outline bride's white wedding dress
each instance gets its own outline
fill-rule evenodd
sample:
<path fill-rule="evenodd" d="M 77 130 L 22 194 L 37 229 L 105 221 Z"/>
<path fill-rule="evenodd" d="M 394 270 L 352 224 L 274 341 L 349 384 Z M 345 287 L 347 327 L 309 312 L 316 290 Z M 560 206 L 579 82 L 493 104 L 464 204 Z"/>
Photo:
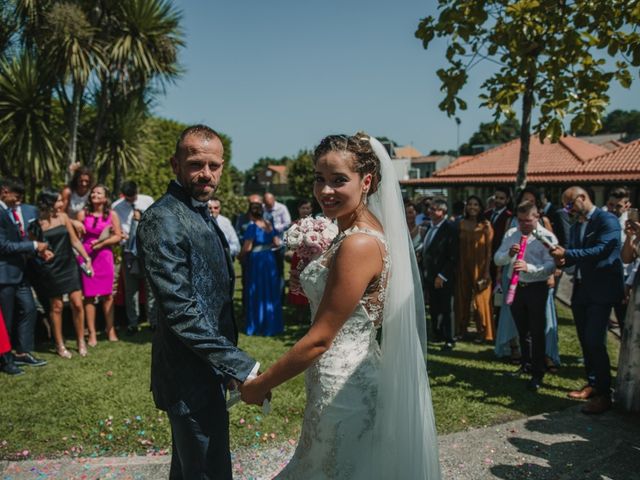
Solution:
<path fill-rule="evenodd" d="M 282 480 L 387 480 L 391 479 L 416 480 L 437 480 L 441 477 L 434 417 L 425 360 L 426 328 L 419 270 L 406 225 L 403 202 L 394 166 L 385 148 L 375 138 L 370 138 L 371 145 L 380 162 L 382 180 L 376 192 L 369 197 L 368 208 L 380 222 L 385 233 L 353 227 L 339 235 L 329 249 L 305 268 L 300 277 L 302 286 L 310 301 L 313 319 L 325 291 L 329 269 L 342 242 L 348 235 L 361 234 L 374 236 L 378 241 L 383 259 L 383 269 L 378 280 L 369 285 L 358 305 L 338 333 L 331 347 L 311 365 L 305 373 L 307 400 L 300 439 L 292 460 L 276 478 Z"/>
<path fill-rule="evenodd" d="M 317 359 L 305 372 L 305 382 L 307 398 L 300 439 L 292 460 L 276 478 L 281 479 L 339 479 L 362 478 L 368 466 L 366 459 L 371 455 L 376 412 L 378 383 L 381 353 L 376 336 L 381 323 L 390 263 L 384 236 L 376 231 L 352 227 L 339 235 L 331 246 L 321 257 L 310 263 L 300 275 L 300 282 L 310 302 L 313 319 L 324 293 L 330 264 L 345 237 L 358 233 L 373 236 L 378 240 L 383 258 L 383 269 L 378 279 L 369 285 L 357 307 L 338 333 L 330 349 Z"/>

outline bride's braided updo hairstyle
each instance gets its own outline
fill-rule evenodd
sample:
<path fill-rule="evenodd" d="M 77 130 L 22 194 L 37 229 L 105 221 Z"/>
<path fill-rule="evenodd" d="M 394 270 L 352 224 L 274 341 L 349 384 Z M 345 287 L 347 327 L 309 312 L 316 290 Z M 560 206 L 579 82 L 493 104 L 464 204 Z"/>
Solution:
<path fill-rule="evenodd" d="M 340 135 L 331 135 L 324 138 L 315 149 L 313 160 L 315 165 L 321 157 L 330 152 L 345 152 L 351 154 L 352 158 L 351 165 L 351 169 L 355 172 L 359 173 L 361 177 L 371 173 L 372 180 L 367 195 L 375 193 L 381 180 L 380 167 L 380 162 L 373 150 L 367 134 L 359 132 L 352 136 Z"/>

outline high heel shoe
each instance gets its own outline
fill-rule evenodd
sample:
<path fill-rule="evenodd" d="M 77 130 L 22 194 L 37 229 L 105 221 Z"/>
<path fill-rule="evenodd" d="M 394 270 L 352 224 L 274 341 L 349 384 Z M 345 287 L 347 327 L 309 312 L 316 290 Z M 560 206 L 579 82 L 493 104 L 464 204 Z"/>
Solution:
<path fill-rule="evenodd" d="M 86 357 L 88 353 L 87 348 L 87 347 L 84 341 L 82 341 L 82 342 L 78 344 L 78 352 L 81 357 Z"/>
<path fill-rule="evenodd" d="M 70 359 L 72 358 L 72 354 L 68 351 L 64 345 L 60 345 L 56 346 L 56 353 L 61 357 L 66 359 Z"/>

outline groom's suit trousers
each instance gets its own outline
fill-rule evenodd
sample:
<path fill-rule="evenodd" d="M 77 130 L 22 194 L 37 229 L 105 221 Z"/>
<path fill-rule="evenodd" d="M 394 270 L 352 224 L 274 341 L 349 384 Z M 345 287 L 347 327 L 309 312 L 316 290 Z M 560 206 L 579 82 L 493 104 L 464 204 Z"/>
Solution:
<path fill-rule="evenodd" d="M 210 404 L 199 410 L 185 415 L 168 414 L 172 429 L 172 457 L 169 480 L 232 480 L 231 460 L 229 455 L 228 414 L 226 407 L 224 393 L 224 388 L 221 384 L 219 391 L 221 393 L 211 400 Z"/>

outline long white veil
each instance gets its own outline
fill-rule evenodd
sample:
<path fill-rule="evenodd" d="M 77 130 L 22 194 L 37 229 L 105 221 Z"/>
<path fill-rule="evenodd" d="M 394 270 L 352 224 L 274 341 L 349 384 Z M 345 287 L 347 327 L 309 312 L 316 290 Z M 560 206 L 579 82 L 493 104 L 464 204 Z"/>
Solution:
<path fill-rule="evenodd" d="M 415 255 L 406 224 L 402 197 L 394 167 L 386 150 L 379 141 L 371 137 L 370 142 L 381 164 L 381 182 L 377 191 L 369 197 L 369 208 L 383 225 L 391 259 L 391 271 L 384 310 L 382 329 L 382 362 L 377 402 L 375 440 L 371 463 L 373 470 L 370 478 L 385 479 L 437 480 L 441 477 L 434 415 L 425 359 L 426 347 L 426 326 L 419 271 Z"/>

